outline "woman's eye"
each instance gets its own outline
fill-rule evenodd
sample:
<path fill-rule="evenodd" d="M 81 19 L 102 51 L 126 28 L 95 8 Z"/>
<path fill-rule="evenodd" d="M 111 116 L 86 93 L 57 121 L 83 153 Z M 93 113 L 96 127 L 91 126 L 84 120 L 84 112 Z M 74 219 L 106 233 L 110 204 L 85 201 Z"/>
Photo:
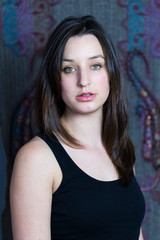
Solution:
<path fill-rule="evenodd" d="M 92 65 L 91 68 L 93 70 L 98 70 L 102 67 L 101 66 L 100 64 L 94 64 L 96 65 Z"/>
<path fill-rule="evenodd" d="M 63 71 L 66 73 L 70 73 L 75 71 L 75 68 L 71 67 L 65 67 Z"/>

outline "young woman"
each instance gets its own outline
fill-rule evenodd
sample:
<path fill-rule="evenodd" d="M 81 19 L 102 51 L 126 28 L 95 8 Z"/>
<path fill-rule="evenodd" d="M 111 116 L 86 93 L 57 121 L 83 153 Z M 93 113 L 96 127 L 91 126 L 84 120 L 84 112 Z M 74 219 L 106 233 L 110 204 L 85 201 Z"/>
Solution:
<path fill-rule="evenodd" d="M 38 81 L 35 105 L 35 119 L 40 132 L 18 152 L 15 162 L 11 183 L 11 207 L 12 223 L 14 240 L 99 240 L 138 240 L 143 239 L 140 230 L 145 210 L 144 199 L 133 173 L 133 167 L 135 160 L 134 148 L 127 132 L 127 110 L 126 103 L 119 66 L 115 50 L 109 36 L 105 34 L 99 23 L 91 15 L 79 18 L 70 17 L 64 20 L 59 24 L 50 37 L 43 59 Z"/>

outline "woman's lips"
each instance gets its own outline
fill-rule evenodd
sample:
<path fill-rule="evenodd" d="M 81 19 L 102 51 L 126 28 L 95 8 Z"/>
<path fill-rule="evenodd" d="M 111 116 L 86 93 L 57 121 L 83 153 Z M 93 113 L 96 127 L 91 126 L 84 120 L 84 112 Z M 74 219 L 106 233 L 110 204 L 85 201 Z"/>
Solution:
<path fill-rule="evenodd" d="M 91 92 L 84 92 L 80 94 L 81 95 L 76 96 L 76 99 L 81 102 L 85 102 L 92 101 L 96 96 L 97 95 Z"/>

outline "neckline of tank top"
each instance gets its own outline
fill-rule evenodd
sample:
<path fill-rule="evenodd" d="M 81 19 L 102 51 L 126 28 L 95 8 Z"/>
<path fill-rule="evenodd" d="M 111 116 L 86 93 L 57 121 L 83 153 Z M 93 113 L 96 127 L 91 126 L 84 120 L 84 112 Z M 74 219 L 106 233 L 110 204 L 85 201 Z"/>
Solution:
<path fill-rule="evenodd" d="M 62 150 L 66 155 L 69 160 L 72 164 L 73 165 L 79 170 L 77 171 L 80 171 L 83 175 L 91 180 L 96 181 L 94 182 L 99 182 L 105 184 L 116 184 L 120 182 L 120 179 L 108 180 L 104 180 L 98 179 L 93 177 L 87 173 L 76 164 L 70 156 L 68 152 L 65 149 L 62 144 L 57 138 L 54 134 L 53 136 L 55 141 L 58 143 Z M 52 138 L 51 138 L 52 140 L 54 139 Z"/>

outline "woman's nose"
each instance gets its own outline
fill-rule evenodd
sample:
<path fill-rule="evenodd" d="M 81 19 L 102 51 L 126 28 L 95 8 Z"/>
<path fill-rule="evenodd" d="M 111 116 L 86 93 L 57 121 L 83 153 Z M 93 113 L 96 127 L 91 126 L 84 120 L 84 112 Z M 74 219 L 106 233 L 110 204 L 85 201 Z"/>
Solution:
<path fill-rule="evenodd" d="M 89 73 L 88 75 L 87 71 L 82 70 L 84 71 L 80 70 L 79 70 L 78 75 L 78 85 L 84 87 L 88 85 L 89 83 L 90 85 Z"/>

